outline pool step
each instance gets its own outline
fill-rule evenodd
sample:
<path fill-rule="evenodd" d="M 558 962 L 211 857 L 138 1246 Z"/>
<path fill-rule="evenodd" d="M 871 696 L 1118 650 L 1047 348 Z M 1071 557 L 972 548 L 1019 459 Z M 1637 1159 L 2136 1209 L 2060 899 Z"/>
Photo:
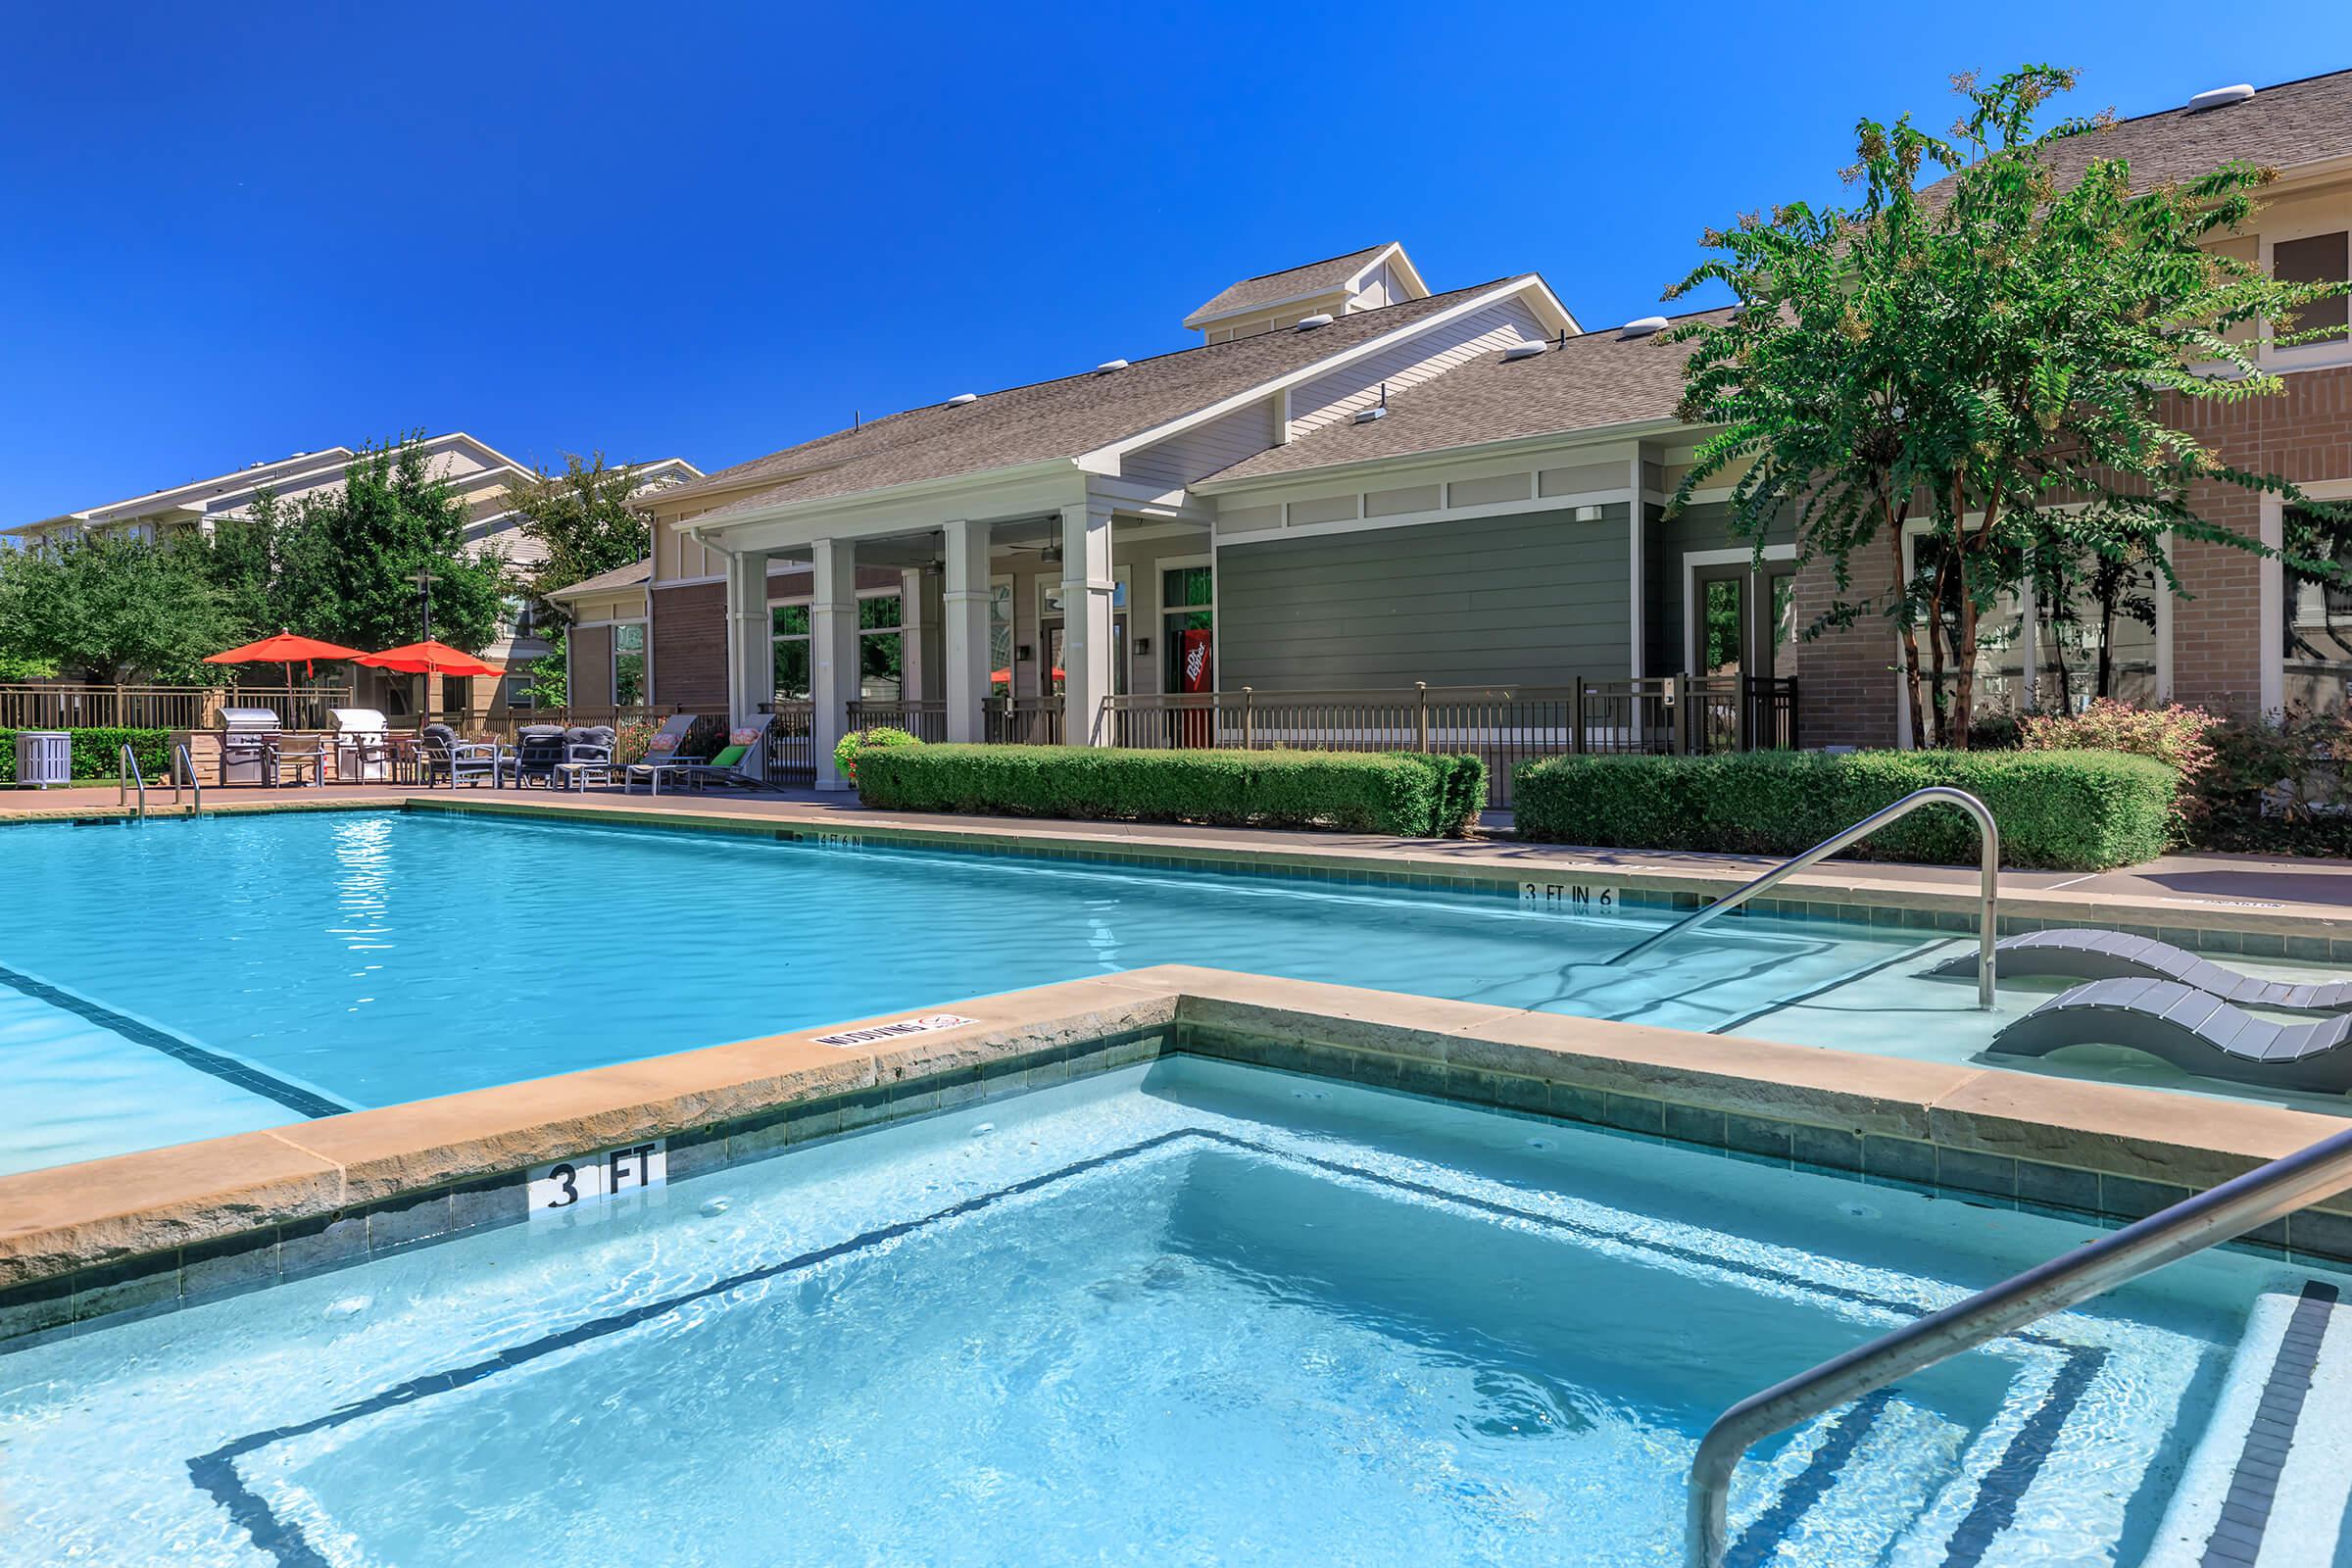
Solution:
<path fill-rule="evenodd" d="M 1726 1568 L 1796 1568 L 1835 1562 L 1877 1563 L 1898 1546 L 1929 1503 L 1959 1477 L 1968 1432 L 1956 1423 L 1884 1390 L 1828 1418 L 1809 1434 L 1811 1440 L 1782 1456 L 1781 1466 L 1797 1465 L 1781 1483 L 1769 1505 L 1745 1519 L 1735 1518 Z"/>

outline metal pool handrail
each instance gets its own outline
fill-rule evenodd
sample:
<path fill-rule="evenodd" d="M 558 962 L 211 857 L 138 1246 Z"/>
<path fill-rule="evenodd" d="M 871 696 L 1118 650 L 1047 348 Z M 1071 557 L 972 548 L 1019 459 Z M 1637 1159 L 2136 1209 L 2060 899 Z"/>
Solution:
<path fill-rule="evenodd" d="M 1735 1404 L 1714 1422 L 1699 1444 L 1689 1478 L 1687 1568 L 1720 1568 L 1727 1548 L 1727 1503 L 1731 1478 L 1740 1456 L 1756 1442 L 2181 1258 L 2230 1240 L 2352 1186 L 2352 1129 L 2262 1166 L 1858 1348 Z"/>
<path fill-rule="evenodd" d="M 147 817 L 147 806 L 144 780 L 131 748 L 127 743 L 120 748 L 119 762 L 119 805 L 127 804 L 131 789 L 135 785 L 137 793 L 137 818 L 142 821 Z"/>
<path fill-rule="evenodd" d="M 189 787 L 193 792 L 193 814 L 201 814 L 202 789 L 187 744 L 181 743 L 174 746 L 172 777 L 173 803 L 176 808 L 180 799 L 180 776 L 183 769 Z"/>
<path fill-rule="evenodd" d="M 1999 838 L 1997 825 L 1984 802 L 1968 792 L 1951 786 L 1931 786 L 1917 790 L 1786 861 L 1719 901 L 1702 907 L 1606 960 L 1608 965 L 1621 965 L 1678 936 L 1700 927 L 1741 906 L 1796 872 L 1841 851 L 1915 809 L 1934 804 L 1956 805 L 1968 812 L 1978 824 L 1981 845 L 1978 1006 L 1988 1011 L 1994 1007 L 1995 956 Z"/>

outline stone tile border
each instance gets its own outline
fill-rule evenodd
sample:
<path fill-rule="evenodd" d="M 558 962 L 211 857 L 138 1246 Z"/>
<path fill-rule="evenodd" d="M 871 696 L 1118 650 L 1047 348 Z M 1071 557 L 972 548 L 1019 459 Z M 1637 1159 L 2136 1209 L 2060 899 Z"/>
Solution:
<path fill-rule="evenodd" d="M 1183 1052 L 1412 1093 L 1983 1204 L 2118 1226 L 2340 1129 L 2335 1117 L 2257 1103 L 2194 1101 L 2158 1091 L 1891 1058 L 1182 966 L 1164 966 L 952 1004 L 970 1023 L 844 1049 L 814 1043 L 836 1025 L 0 1179 L 0 1342 L 81 1331 L 120 1313 L 151 1314 L 525 1217 L 531 1166 L 663 1138 L 673 1179 L 774 1154 L 797 1144 Z M 2352 1264 L 2352 1195 L 2295 1214 L 2236 1244 L 2266 1256 Z"/>

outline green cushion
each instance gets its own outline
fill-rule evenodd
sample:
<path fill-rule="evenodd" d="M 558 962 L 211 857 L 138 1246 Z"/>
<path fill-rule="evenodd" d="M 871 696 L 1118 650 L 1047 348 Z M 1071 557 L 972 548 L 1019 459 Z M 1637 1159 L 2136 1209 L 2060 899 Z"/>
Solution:
<path fill-rule="evenodd" d="M 709 765 L 715 767 L 731 767 L 739 763 L 749 748 L 743 745 L 731 745 L 715 755 Z"/>

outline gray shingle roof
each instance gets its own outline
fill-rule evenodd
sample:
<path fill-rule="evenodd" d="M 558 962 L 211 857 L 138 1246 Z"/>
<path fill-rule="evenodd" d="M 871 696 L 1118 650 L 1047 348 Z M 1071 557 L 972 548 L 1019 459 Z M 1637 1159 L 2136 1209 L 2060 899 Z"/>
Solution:
<path fill-rule="evenodd" d="M 1211 482 L 1273 477 L 1329 466 L 1428 453 L 1479 443 L 1582 430 L 1674 416 L 1690 345 L 1666 343 L 1660 336 L 1624 338 L 1615 327 L 1571 337 L 1538 357 L 1506 362 L 1498 351 L 1461 365 L 1445 374 L 1391 395 L 1388 416 L 1372 423 L 1332 423 L 1286 445 L 1269 449 L 1208 477 Z M 1723 319 L 1730 311 L 1716 310 L 1675 319 Z"/>
<path fill-rule="evenodd" d="M 2107 130 L 2069 139 L 2052 147 L 2049 159 L 2062 179 L 2072 182 L 2094 158 L 2128 160 L 2135 188 L 2202 175 L 2234 159 L 2283 169 L 2352 154 L 2352 70 L 2261 88 L 2251 100 L 2192 114 L 2180 106 L 2120 122 Z M 1948 179 L 1928 188 L 1932 197 L 1949 184 Z"/>
<path fill-rule="evenodd" d="M 1348 316 L 1314 331 L 1276 331 L 1141 360 L 1113 372 L 1082 374 L 988 394 L 967 405 L 929 405 L 813 441 L 659 493 L 662 503 L 772 472 L 779 482 L 710 510 L 709 518 L 778 504 L 859 493 L 926 479 L 947 478 L 1081 454 L 1147 430 L 1443 311 L 1480 293 L 1532 277 L 1525 274 Z"/>
<path fill-rule="evenodd" d="M 1340 287 L 1375 256 L 1396 242 L 1388 242 L 1348 254 L 1235 281 L 1185 318 L 1188 327 L 1203 320 Z"/>
<path fill-rule="evenodd" d="M 623 589 L 645 583 L 650 578 L 650 560 L 642 559 L 637 562 L 606 572 L 554 591 L 553 597 L 566 598 L 589 593 Z"/>

